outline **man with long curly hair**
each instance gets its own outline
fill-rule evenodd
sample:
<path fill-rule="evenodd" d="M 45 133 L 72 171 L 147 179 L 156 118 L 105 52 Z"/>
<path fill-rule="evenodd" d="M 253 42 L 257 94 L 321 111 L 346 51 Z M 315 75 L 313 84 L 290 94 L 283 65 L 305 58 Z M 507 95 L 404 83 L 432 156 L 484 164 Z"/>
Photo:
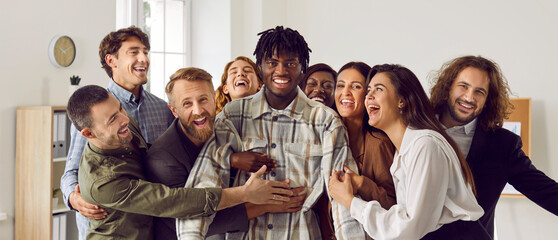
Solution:
<path fill-rule="evenodd" d="M 454 59 L 443 65 L 435 80 L 435 84 L 431 90 L 431 101 L 439 117 L 440 122 L 447 127 L 446 131 L 457 143 L 460 149 L 467 160 L 472 171 L 477 191 L 477 200 L 486 213 L 479 220 L 493 238 L 494 232 L 494 219 L 496 204 L 505 185 L 509 183 L 519 191 L 540 206 L 558 216 L 558 183 L 536 168 L 522 150 L 522 143 L 520 137 L 502 127 L 504 119 L 508 116 L 511 104 L 509 100 L 510 89 L 497 64 L 491 60 L 478 56 L 465 56 Z"/>

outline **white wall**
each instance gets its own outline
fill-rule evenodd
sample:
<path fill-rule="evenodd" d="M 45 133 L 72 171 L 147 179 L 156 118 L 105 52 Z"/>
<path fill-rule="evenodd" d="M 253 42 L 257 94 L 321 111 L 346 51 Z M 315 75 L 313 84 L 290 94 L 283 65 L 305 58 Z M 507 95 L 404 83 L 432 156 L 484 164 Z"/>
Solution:
<path fill-rule="evenodd" d="M 0 239 L 14 239 L 15 147 L 16 106 L 43 105 L 66 105 L 68 97 L 69 76 L 78 75 L 82 78 L 82 84 L 96 84 L 105 86 L 108 81 L 107 75 L 100 67 L 98 52 L 98 46 L 101 39 L 110 31 L 114 31 L 115 21 L 115 1 L 88 1 L 58 0 L 44 1 L 34 0 L 32 1 L 3 1 L 0 10 L 0 47 L 2 55 L 0 62 L 1 83 L 0 108 L 0 212 L 7 212 L 9 219 L 0 222 Z M 47 50 L 51 39 L 58 34 L 66 34 L 73 38 L 77 49 L 77 55 L 74 63 L 66 69 L 60 69 L 53 66 L 49 61 Z"/>
<path fill-rule="evenodd" d="M 255 11 L 251 17 L 254 21 L 244 21 L 241 30 L 232 32 L 232 39 L 244 39 L 244 44 L 233 45 L 232 52 L 246 54 L 251 57 L 257 41 L 256 33 L 279 25 L 284 25 L 299 31 L 305 38 L 313 52 L 310 56 L 311 63 L 326 62 L 336 70 L 349 61 L 363 61 L 371 65 L 386 63 L 397 63 L 409 67 L 418 76 L 427 92 L 432 87 L 427 76 L 434 70 L 439 69 L 444 62 L 459 56 L 471 54 L 490 58 L 499 63 L 516 97 L 532 97 L 532 160 L 536 166 L 554 179 L 558 179 L 558 129 L 553 123 L 558 117 L 558 98 L 556 92 L 558 81 L 555 72 L 558 61 L 558 27 L 558 2 L 550 0 L 503 0 L 485 1 L 481 0 L 459 1 L 434 0 L 428 1 L 403 1 L 355 0 L 349 1 L 327 0 L 286 0 L 282 1 L 244 0 L 240 2 L 253 4 Z M 497 224 L 499 239 L 555 239 L 558 226 L 558 218 L 526 199 L 501 199 L 497 209 Z M 248 18 L 246 9 L 237 9 L 232 7 L 233 21 Z"/>
<path fill-rule="evenodd" d="M 554 178 L 558 179 L 558 137 L 558 128 L 551 124 L 558 118 L 558 99 L 554 94 L 558 84 L 553 70 L 558 64 L 558 27 L 558 2 L 551 0 L 444 1 L 440 0 L 423 1 L 315 0 L 290 0 L 276 1 L 254 0 L 192 0 L 192 65 L 208 70 L 218 82 L 225 63 L 239 55 L 251 57 L 257 41 L 257 33 L 279 24 L 296 29 L 304 36 L 312 50 L 311 63 L 326 62 L 336 69 L 351 60 L 365 61 L 371 65 L 382 63 L 397 63 L 405 65 L 415 72 L 427 90 L 431 87 L 426 75 L 449 59 L 466 54 L 484 55 L 498 62 L 518 97 L 531 97 L 533 101 L 532 157 L 535 165 Z M 79 74 L 82 78 L 82 84 L 106 85 L 108 78 L 100 66 L 97 53 L 99 40 L 115 27 L 115 1 L 33 0 L 35 1 L 6 1 L 0 9 L 0 49 L 4 57 L 0 59 L 1 80 L 3 92 L 0 96 L 0 167 L 0 212 L 8 212 L 8 220 L 0 222 L 0 239 L 13 239 L 15 168 L 15 108 L 20 105 L 65 105 L 68 97 L 67 89 L 69 76 Z M 500 239 L 554 239 L 558 228 L 558 218 L 525 199 L 501 199 L 497 211 L 497 223 Z M 78 50 L 76 61 L 68 69 L 57 69 L 48 62 L 47 48 L 52 36 L 61 33 L 68 34 L 74 39 Z"/>

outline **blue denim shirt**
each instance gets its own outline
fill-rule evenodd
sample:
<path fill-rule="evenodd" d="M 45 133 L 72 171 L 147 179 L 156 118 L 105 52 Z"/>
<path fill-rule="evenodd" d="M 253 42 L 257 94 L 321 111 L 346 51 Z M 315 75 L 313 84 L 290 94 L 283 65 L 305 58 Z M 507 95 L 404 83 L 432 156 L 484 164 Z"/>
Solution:
<path fill-rule="evenodd" d="M 141 88 L 139 102 L 132 93 L 118 85 L 110 79 L 107 90 L 113 94 L 122 104 L 123 109 L 138 122 L 141 132 L 147 143 L 151 144 L 167 129 L 174 119 L 173 115 L 165 101 L 142 89 Z M 69 194 L 74 191 L 75 187 L 78 183 L 78 169 L 83 150 L 87 140 L 72 124 L 70 132 L 71 136 L 71 140 L 69 149 L 64 173 L 61 179 L 61 189 L 63 193 L 64 204 L 74 211 L 69 202 Z M 76 213 L 76 221 L 79 232 L 79 240 L 85 240 L 85 233 L 88 227 L 88 219 L 77 212 Z"/>

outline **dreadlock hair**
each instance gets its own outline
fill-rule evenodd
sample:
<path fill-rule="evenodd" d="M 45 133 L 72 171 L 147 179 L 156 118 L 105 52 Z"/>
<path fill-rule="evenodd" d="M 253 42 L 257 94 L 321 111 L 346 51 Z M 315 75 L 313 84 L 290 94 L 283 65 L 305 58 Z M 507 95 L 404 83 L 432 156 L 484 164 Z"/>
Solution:
<path fill-rule="evenodd" d="M 284 29 L 282 25 L 277 27 L 258 33 L 259 39 L 255 50 L 253 54 L 256 58 L 256 63 L 259 67 L 265 59 L 272 57 L 274 53 L 279 54 L 284 52 L 287 53 L 292 53 L 296 54 L 301 65 L 302 72 L 305 72 L 309 63 L 309 54 L 311 51 L 303 37 L 295 30 L 288 28 Z"/>

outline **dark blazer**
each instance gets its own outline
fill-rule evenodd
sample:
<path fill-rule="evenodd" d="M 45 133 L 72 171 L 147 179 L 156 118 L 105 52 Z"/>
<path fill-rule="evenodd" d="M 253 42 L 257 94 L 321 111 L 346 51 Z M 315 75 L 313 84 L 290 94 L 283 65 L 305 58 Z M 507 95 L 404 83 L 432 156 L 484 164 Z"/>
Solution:
<path fill-rule="evenodd" d="M 467 158 L 468 163 L 471 169 L 473 174 L 477 192 L 477 200 L 485 212 L 479 220 L 491 236 L 494 237 L 494 217 L 496 205 L 503 189 L 506 183 L 509 183 L 531 200 L 548 211 L 558 215 L 558 183 L 547 176 L 536 168 L 522 150 L 522 142 L 520 137 L 513 133 L 505 129 L 498 129 L 490 132 L 484 131 L 480 125 L 477 125 L 470 149 Z"/>
<path fill-rule="evenodd" d="M 195 162 L 200 151 L 186 136 L 183 132 L 178 119 L 175 119 L 169 127 L 152 145 L 144 162 L 144 166 L 147 180 L 158 183 L 161 183 L 174 188 L 182 188 L 185 184 L 191 169 Z M 222 210 L 217 212 L 215 218 L 208 231 L 207 236 L 228 232 L 243 231 L 247 231 L 249 223 L 244 205 L 244 203 L 235 207 Z M 175 218 L 154 218 L 154 231 L 155 239 L 177 239 L 176 232 Z"/>

